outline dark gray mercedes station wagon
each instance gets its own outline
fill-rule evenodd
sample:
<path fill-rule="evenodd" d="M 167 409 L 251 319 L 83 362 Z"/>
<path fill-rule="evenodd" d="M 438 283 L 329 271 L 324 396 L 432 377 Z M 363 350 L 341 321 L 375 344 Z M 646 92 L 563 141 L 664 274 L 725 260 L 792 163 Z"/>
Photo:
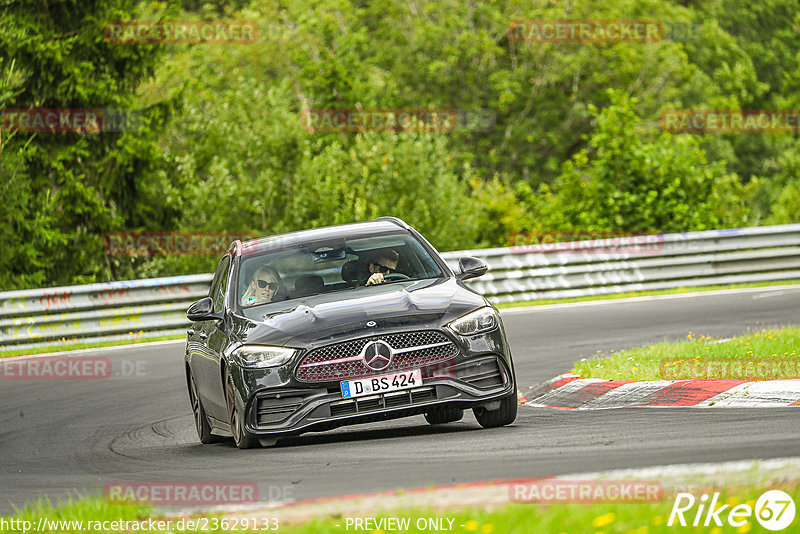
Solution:
<path fill-rule="evenodd" d="M 517 415 L 516 381 L 512 359 L 499 313 L 487 300 L 464 285 L 463 280 L 484 275 L 488 266 L 478 258 L 460 258 L 459 273 L 454 273 L 424 237 L 398 218 L 382 217 L 370 222 L 320 228 L 234 243 L 219 262 L 208 296 L 192 304 L 186 314 L 193 323 L 189 330 L 184 363 L 189 394 L 200 442 L 211 443 L 232 436 L 239 448 L 274 445 L 280 438 L 347 425 L 423 414 L 431 425 L 459 421 L 470 407 L 480 425 L 486 428 L 509 425 Z"/>

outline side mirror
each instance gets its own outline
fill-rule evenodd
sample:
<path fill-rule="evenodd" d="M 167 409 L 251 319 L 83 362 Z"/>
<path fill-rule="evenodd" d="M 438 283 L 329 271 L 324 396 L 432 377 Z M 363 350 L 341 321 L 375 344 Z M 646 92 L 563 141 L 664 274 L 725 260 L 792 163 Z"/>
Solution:
<path fill-rule="evenodd" d="M 482 276 L 488 271 L 488 267 L 484 261 L 478 258 L 472 257 L 463 257 L 458 260 L 460 272 L 457 276 L 460 280 L 466 280 Z"/>
<path fill-rule="evenodd" d="M 214 313 L 212 297 L 205 297 L 191 304 L 186 313 L 187 318 L 191 321 L 196 322 L 210 320 L 219 318 Z"/>

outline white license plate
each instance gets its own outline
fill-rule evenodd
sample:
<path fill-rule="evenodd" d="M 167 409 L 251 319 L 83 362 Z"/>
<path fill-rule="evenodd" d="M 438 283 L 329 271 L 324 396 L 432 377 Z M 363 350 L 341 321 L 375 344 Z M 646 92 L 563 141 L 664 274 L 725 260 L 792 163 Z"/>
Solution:
<path fill-rule="evenodd" d="M 354 380 L 342 381 L 340 384 L 343 398 L 353 398 L 418 387 L 422 385 L 421 371 L 418 369 Z"/>

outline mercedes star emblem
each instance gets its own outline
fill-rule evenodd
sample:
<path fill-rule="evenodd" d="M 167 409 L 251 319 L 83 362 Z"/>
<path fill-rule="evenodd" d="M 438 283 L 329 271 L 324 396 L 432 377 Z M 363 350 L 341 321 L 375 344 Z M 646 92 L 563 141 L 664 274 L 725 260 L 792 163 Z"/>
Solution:
<path fill-rule="evenodd" d="M 379 371 L 386 369 L 390 365 L 393 355 L 393 351 L 390 345 L 383 341 L 379 340 L 367 344 L 362 351 L 362 355 L 364 363 L 370 370 Z"/>

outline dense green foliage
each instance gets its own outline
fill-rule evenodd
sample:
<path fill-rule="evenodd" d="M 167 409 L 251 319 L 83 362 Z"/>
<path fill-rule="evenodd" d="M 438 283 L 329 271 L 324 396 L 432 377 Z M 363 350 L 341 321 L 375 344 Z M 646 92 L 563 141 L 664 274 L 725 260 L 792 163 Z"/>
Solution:
<path fill-rule="evenodd" d="M 150 224 L 169 224 L 176 214 L 169 206 L 158 202 L 158 172 L 163 166 L 163 156 L 153 131 L 157 109 L 147 115 L 150 128 L 128 133 L 70 132 L 48 133 L 3 132 L 1 169 L 2 199 L 0 235 L 5 251 L 0 257 L 0 288 L 9 288 L 91 281 L 111 277 L 108 261 L 102 253 L 103 235 L 117 228 Z M 133 2 L 110 0 L 87 2 L 83 0 L 61 0 L 57 2 L 1 2 L 0 21 L 0 109 L 93 109 L 97 108 L 130 109 L 135 103 L 135 92 L 140 83 L 152 76 L 159 57 L 153 47 L 118 47 L 102 40 L 104 21 L 125 18 L 134 12 Z"/>
<path fill-rule="evenodd" d="M 541 228 L 566 231 L 612 231 L 620 229 L 642 233 L 655 229 L 665 232 L 680 232 L 687 228 L 699 230 L 717 228 L 723 225 L 743 226 L 746 222 L 746 190 L 738 182 L 735 176 L 727 175 L 721 162 L 709 163 L 696 138 L 665 133 L 647 136 L 637 133 L 641 125 L 626 96 L 612 93 L 612 104 L 599 112 L 593 107 L 589 107 L 597 125 L 586 149 L 582 149 L 563 165 L 562 172 L 555 181 L 552 193 L 546 185 L 541 188 L 541 194 L 532 198 L 531 202 L 541 201 L 538 223 Z"/>
<path fill-rule="evenodd" d="M 138 257 L 105 255 L 102 236 L 120 231 L 241 232 L 261 235 L 315 226 L 366 220 L 385 214 L 399 215 L 424 233 L 441 250 L 507 245 L 517 232 L 601 231 L 662 232 L 800 222 L 800 143 L 797 133 L 673 134 L 660 132 L 658 118 L 667 109 L 800 109 L 800 7 L 795 0 L 681 2 L 666 0 L 464 2 L 460 0 L 385 2 L 342 0 L 189 0 L 166 2 L 123 0 L 0 0 L 0 108 L 113 108 L 141 110 L 145 119 L 137 130 L 120 133 L 0 133 L 1 235 L 7 250 L 0 258 L 0 289 L 209 271 L 217 261 L 213 255 Z M 301 113 L 308 108 L 352 109 L 455 109 L 491 118 L 488 123 L 462 125 L 445 132 L 313 132 L 303 128 Z M 244 19 L 258 23 L 259 37 L 255 44 L 208 44 L 128 45 L 105 42 L 101 31 L 108 20 Z M 650 43 L 522 43 L 508 37 L 511 20 L 585 19 L 658 19 L 668 31 L 665 39 Z"/>

